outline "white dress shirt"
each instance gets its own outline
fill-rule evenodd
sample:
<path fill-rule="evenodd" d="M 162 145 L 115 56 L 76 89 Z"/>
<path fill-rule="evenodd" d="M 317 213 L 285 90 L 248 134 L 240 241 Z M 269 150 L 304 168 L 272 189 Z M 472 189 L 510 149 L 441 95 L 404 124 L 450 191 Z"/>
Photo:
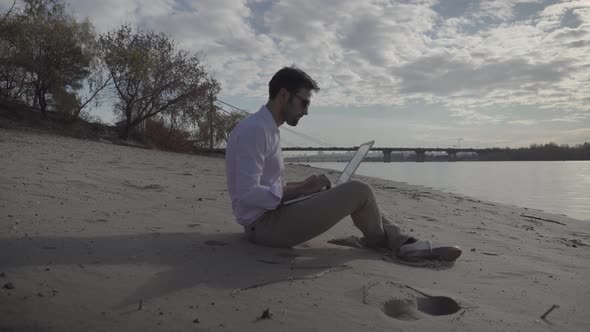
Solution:
<path fill-rule="evenodd" d="M 266 106 L 262 106 L 258 112 L 249 116 L 240 122 L 231 133 L 226 148 L 226 175 L 228 188 L 232 203 L 232 208 L 237 221 L 241 226 L 246 226 L 252 223 L 266 212 L 277 208 L 283 196 L 283 185 L 285 185 L 284 167 L 280 142 L 280 132 L 272 115 Z"/>

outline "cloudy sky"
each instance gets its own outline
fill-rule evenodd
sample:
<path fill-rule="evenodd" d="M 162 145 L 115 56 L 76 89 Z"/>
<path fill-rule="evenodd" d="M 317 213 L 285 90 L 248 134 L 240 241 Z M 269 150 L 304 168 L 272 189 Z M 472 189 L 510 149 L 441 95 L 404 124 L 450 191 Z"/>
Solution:
<path fill-rule="evenodd" d="M 417 0 L 413 1 L 311 0 L 69 0 L 72 10 L 80 17 L 90 17 L 99 32 L 109 31 L 124 22 L 170 34 L 182 48 L 205 52 L 205 61 L 223 86 L 219 99 L 254 112 L 266 101 L 268 80 L 282 66 L 295 64 L 320 82 L 321 91 L 313 97 L 309 115 L 294 129 L 332 145 L 354 145 L 373 138 L 378 146 L 453 146 L 462 138 L 461 145 L 474 147 L 519 146 L 553 141 L 562 144 L 579 144 L 590 139 L 590 1 L 512 0 Z M 283 130 L 284 141 L 301 147 L 313 144 Z M 96 111 L 104 119 L 112 119 L 110 111 Z M 12 0 L 0 0 L 4 7 Z"/>

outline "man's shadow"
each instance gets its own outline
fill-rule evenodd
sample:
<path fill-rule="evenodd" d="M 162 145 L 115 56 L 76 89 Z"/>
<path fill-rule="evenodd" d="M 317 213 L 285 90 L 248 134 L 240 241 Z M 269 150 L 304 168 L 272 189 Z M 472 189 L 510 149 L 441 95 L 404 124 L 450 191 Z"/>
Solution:
<path fill-rule="evenodd" d="M 0 268 L 31 266 L 64 265 L 79 265 L 82 269 L 86 265 L 156 265 L 169 267 L 166 271 L 155 273 L 151 279 L 130 293 L 120 305 L 121 307 L 159 297 L 203 284 L 209 287 L 227 289 L 229 294 L 235 290 L 261 283 L 310 276 L 357 259 L 381 260 L 382 256 L 374 252 L 344 247 L 322 248 L 311 248 L 299 247 L 288 249 L 261 247 L 248 242 L 242 233 L 229 233 L 207 234 L 196 232 L 188 233 L 150 233 L 146 234 L 87 237 L 29 237 L 0 239 Z"/>

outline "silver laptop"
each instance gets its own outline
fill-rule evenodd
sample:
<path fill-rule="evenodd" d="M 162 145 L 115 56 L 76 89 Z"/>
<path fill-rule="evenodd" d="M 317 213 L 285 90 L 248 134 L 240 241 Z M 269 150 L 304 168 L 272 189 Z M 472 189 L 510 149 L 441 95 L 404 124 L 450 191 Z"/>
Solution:
<path fill-rule="evenodd" d="M 336 181 L 332 186 L 333 187 L 340 185 L 348 181 L 356 171 L 358 167 L 371 148 L 375 141 L 372 141 L 361 144 L 348 164 L 342 172 Z M 281 205 L 287 205 L 314 197 L 326 190 L 319 191 L 320 192 L 304 196 L 283 202 Z"/>

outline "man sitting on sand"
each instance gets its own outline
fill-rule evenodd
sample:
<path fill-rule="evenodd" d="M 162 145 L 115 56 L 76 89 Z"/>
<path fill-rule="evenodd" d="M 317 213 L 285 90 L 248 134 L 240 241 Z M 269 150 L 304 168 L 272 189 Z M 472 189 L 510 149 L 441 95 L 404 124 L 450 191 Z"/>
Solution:
<path fill-rule="evenodd" d="M 303 181 L 286 183 L 280 140 L 279 127 L 285 123 L 295 127 L 301 118 L 308 113 L 312 92 L 320 91 L 317 83 L 303 71 L 294 67 L 284 67 L 273 76 L 269 83 L 269 100 L 258 112 L 249 116 L 238 124 L 231 133 L 226 149 L 226 172 L 228 188 L 231 197 L 233 211 L 238 223 L 243 226 L 249 240 L 257 244 L 274 247 L 291 247 L 309 240 L 327 231 L 346 216 L 351 215 L 354 225 L 364 234 L 364 245 L 373 248 L 384 248 L 394 251 L 403 260 L 435 259 L 453 261 L 462 253 L 457 246 L 435 246 L 429 241 L 419 240 L 401 233 L 399 228 L 380 212 L 373 189 L 364 182 L 353 180 L 326 191 L 314 197 L 291 204 L 281 205 L 286 201 L 302 196 L 319 192 L 325 187 L 330 189 L 331 183 L 325 175 L 312 175 Z"/>

